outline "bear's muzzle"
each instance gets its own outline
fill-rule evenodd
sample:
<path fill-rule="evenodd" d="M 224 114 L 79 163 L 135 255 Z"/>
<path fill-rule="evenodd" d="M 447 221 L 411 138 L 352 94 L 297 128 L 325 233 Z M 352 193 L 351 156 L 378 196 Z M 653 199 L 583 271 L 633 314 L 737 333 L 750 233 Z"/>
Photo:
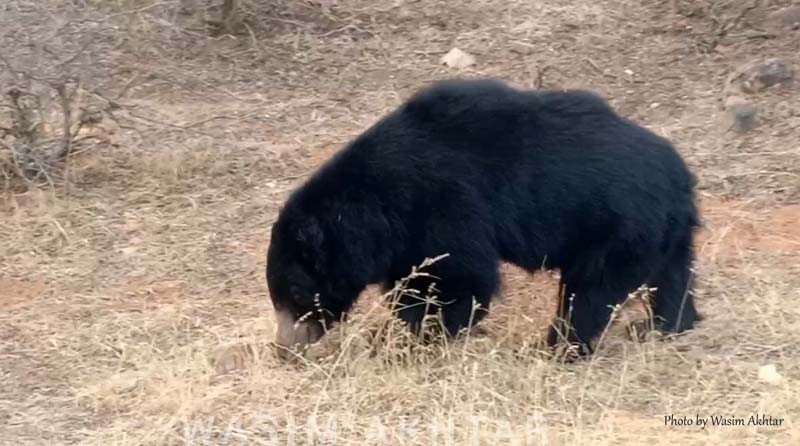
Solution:
<path fill-rule="evenodd" d="M 314 320 L 304 321 L 297 321 L 292 314 L 286 311 L 276 311 L 277 328 L 275 342 L 277 345 L 277 352 L 279 357 L 284 360 L 299 356 L 309 345 L 314 343 L 322 337 L 324 333 L 321 324 Z"/>

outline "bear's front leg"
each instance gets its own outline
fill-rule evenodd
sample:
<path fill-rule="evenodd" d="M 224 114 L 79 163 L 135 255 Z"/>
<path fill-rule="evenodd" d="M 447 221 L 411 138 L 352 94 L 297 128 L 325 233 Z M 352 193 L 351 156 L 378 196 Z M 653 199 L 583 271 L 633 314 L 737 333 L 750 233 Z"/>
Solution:
<path fill-rule="evenodd" d="M 454 336 L 478 323 L 488 314 L 492 298 L 499 286 L 499 275 L 496 264 L 491 267 L 475 268 L 471 272 L 459 267 L 458 263 L 454 262 L 449 266 L 445 263 L 432 268 L 428 276 L 417 277 L 408 282 L 408 292 L 401 292 L 394 306 L 397 316 L 406 323 L 415 334 L 423 332 L 425 317 L 435 315 L 440 316 L 439 324 L 449 336 Z M 440 262 L 446 262 L 450 259 L 445 259 Z"/>

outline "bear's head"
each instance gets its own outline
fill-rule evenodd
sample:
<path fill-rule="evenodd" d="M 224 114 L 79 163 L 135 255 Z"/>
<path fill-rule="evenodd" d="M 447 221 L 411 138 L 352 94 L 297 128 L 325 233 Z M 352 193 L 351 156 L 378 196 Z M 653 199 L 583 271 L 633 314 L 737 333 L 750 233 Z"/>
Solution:
<path fill-rule="evenodd" d="M 268 250 L 266 274 L 270 297 L 276 313 L 277 326 L 276 341 L 280 355 L 285 358 L 291 355 L 290 351 L 298 351 L 320 339 L 328 328 L 338 321 L 356 298 L 358 293 L 337 280 L 337 275 L 332 263 L 336 261 L 328 248 L 322 222 L 317 216 L 294 209 L 284 209 L 273 227 L 270 245 Z"/>

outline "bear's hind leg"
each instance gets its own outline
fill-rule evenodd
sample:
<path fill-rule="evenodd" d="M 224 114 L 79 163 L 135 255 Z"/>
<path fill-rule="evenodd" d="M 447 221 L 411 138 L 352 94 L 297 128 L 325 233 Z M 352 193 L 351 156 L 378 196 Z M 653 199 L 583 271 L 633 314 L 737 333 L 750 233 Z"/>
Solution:
<path fill-rule="evenodd" d="M 691 239 L 676 246 L 663 267 L 655 276 L 650 285 L 656 289 L 653 298 L 653 310 L 656 328 L 662 331 L 672 333 L 680 333 L 693 327 L 695 322 L 701 319 L 695 307 L 692 292 L 693 273 L 692 269 L 693 255 Z"/>

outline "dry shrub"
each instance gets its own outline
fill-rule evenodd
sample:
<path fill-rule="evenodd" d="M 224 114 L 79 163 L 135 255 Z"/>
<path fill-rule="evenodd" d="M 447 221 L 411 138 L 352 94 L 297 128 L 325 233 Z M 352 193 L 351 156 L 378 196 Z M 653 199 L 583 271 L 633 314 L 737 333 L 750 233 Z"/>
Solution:
<path fill-rule="evenodd" d="M 0 157 L 7 190 L 48 185 L 53 188 L 68 176 L 68 162 L 71 156 L 109 142 L 104 130 L 99 125 L 107 117 L 114 118 L 113 111 L 120 106 L 106 95 L 109 67 L 104 64 L 102 55 L 109 45 L 108 32 L 114 26 L 89 19 L 62 2 L 51 1 L 37 2 L 16 1 L 7 6 L 0 19 L 0 111 Z M 41 16 L 59 16 L 62 20 L 42 21 Z"/>
<path fill-rule="evenodd" d="M 0 129 L 3 134 L 0 142 L 0 170 L 6 181 L 6 189 L 12 189 L 17 184 L 38 187 L 46 185 L 53 187 L 62 180 L 67 173 L 67 162 L 73 154 L 87 150 L 99 142 L 106 142 L 102 135 L 90 133 L 102 120 L 102 113 L 91 101 L 86 99 L 86 91 L 68 80 L 44 82 L 37 82 L 30 76 L 24 73 L 19 76 L 25 80 L 27 88 L 10 87 L 5 93 L 7 101 L 0 105 L 7 112 L 0 116 L 0 124 L 9 125 Z"/>

